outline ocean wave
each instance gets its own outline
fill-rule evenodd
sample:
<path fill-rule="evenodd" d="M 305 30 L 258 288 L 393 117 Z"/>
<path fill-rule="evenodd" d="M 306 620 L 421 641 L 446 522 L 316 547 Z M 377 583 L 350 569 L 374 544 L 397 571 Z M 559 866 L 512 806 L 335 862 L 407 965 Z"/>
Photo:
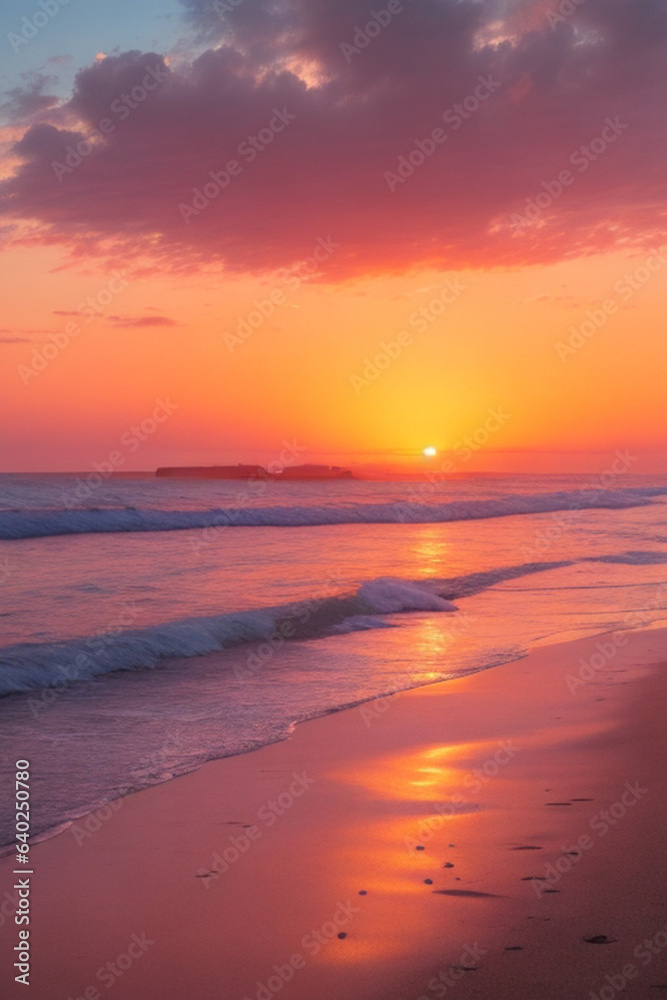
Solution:
<path fill-rule="evenodd" d="M 428 505 L 419 499 L 377 504 L 353 503 L 326 506 L 312 505 L 212 509 L 208 510 L 169 511 L 153 509 L 74 509 L 0 510 L 0 539 L 11 540 L 73 534 L 143 532 L 244 527 L 309 527 L 350 524 L 436 523 L 555 512 L 564 510 L 619 509 L 649 505 L 654 498 L 667 494 L 667 486 L 618 490 L 580 490 L 541 494 L 507 495 L 493 499 L 457 501 Z"/>
<path fill-rule="evenodd" d="M 613 563 L 631 565 L 657 565 L 667 563 L 667 552 L 662 552 L 647 550 L 632 550 L 622 553 L 594 557 L 590 557 L 589 561 L 593 561 L 607 563 Z"/>
<path fill-rule="evenodd" d="M 14 644 L 0 649 L 0 695 L 46 688 L 65 687 L 106 673 L 154 668 L 161 659 L 196 657 L 248 642 L 269 643 L 273 650 L 289 640 L 308 639 L 392 625 L 378 616 L 411 611 L 452 612 L 458 610 L 453 600 L 509 579 L 569 564 L 553 562 L 524 564 L 450 579 L 411 581 L 387 577 L 365 581 L 355 593 L 311 599 L 279 606 L 246 610 L 169 622 L 145 628 L 55 642 Z"/>

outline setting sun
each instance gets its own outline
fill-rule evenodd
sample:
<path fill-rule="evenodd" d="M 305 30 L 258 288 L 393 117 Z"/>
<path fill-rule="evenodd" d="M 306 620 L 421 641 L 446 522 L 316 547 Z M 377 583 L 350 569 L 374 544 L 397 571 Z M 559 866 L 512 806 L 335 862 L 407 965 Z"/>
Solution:
<path fill-rule="evenodd" d="M 456 986 L 455 1000 L 551 997 L 640 1000 L 667 982 L 667 860 L 654 833 L 667 813 L 663 739 L 667 700 L 667 351 L 663 320 L 667 303 L 667 0 L 98 0 L 5 0 L 0 180 L 0 259 L 5 269 L 0 351 L 0 997 L 97 1000 L 121 978 L 116 1000 L 368 1000 L 431 1000 Z"/>

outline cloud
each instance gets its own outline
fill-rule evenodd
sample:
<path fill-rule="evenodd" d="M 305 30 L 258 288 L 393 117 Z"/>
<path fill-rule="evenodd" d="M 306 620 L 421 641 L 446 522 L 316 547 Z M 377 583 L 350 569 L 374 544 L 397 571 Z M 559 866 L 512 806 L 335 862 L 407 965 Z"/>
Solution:
<path fill-rule="evenodd" d="M 42 93 L 46 87 L 52 85 L 54 81 L 52 77 L 39 73 L 25 75 L 27 81 L 26 85 L 13 88 L 3 93 L 7 99 L 0 107 L 0 113 L 7 119 L 16 123 L 26 122 L 55 107 L 58 103 L 58 97 Z"/>
<path fill-rule="evenodd" d="M 28 338 L 20 337 L 10 337 L 0 336 L 0 343 L 5 344 L 27 343 L 31 342 Z"/>
<path fill-rule="evenodd" d="M 340 245 L 323 267 L 324 276 L 343 277 L 424 266 L 455 268 L 541 263 L 613 248 L 645 247 L 661 239 L 665 226 L 667 132 L 663 109 L 666 101 L 667 0 L 585 0 L 571 17 L 552 22 L 547 15 L 556 8 L 539 0 L 419 0 L 377 32 L 363 27 L 372 20 L 366 0 L 244 0 L 221 19 L 208 1 L 182 0 L 190 20 L 211 45 L 188 66 L 180 60 L 169 67 L 158 53 L 129 52 L 100 60 L 78 73 L 72 96 L 52 120 L 31 125 L 13 149 L 21 164 L 0 189 L 0 207 L 10 218 L 32 220 L 41 242 L 67 244 L 78 254 L 104 254 L 151 262 L 152 268 L 192 270 L 211 265 L 233 272 L 261 272 L 289 265 L 310 255 L 318 238 L 332 237 Z M 74 167 L 55 177 L 53 162 L 65 163 L 67 148 L 90 136 L 105 117 L 114 125 Z M 296 117 L 251 160 L 241 144 L 275 119 L 275 108 Z M 193 203 L 196 194 L 233 159 L 241 168 L 222 191 Z M 145 82 L 149 70 L 165 79 L 123 112 L 116 103 Z M 576 153 L 610 131 L 606 119 L 617 122 L 618 133 L 603 152 Z M 411 172 L 429 142 L 434 129 L 442 129 L 447 138 Z M 500 84 L 475 108 L 474 94 L 481 78 Z M 574 181 L 557 194 L 557 177 L 568 169 Z M 534 220 L 526 215 L 531 200 L 539 206 Z M 389 186 L 401 163 L 406 177 Z M 357 44 L 358 52 L 342 52 L 341 44 Z M 182 207 L 200 205 L 185 220 Z"/>
<path fill-rule="evenodd" d="M 109 322 L 115 326 L 124 328 L 147 327 L 174 327 L 179 325 L 176 321 L 168 317 L 161 315 L 140 317 L 127 315 L 114 315 L 109 317 Z"/>

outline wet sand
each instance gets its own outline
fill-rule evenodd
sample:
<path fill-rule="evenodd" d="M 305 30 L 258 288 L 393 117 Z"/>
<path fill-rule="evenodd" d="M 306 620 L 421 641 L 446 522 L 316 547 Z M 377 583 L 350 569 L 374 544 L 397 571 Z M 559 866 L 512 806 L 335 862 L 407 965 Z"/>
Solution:
<path fill-rule="evenodd" d="M 276 996 L 300 1000 L 431 1000 L 446 996 L 508 1000 L 558 1000 L 667 997 L 667 867 L 663 843 L 666 817 L 664 723 L 667 704 L 667 630 L 655 629 L 541 647 L 525 659 L 475 675 L 401 694 L 300 725 L 290 740 L 245 755 L 210 763 L 195 773 L 139 793 L 32 849 L 31 986 L 14 985 L 11 968 L 17 935 L 5 894 L 13 884 L 11 857 L 0 863 L 0 982 L 9 984 L 3 995 L 45 1000 L 110 997 L 120 1000 L 271 1000 Z"/>

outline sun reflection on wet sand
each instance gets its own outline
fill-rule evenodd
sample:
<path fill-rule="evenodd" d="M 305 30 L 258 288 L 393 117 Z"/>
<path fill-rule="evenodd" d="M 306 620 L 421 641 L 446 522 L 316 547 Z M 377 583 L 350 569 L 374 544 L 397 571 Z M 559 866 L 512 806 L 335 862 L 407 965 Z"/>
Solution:
<path fill-rule="evenodd" d="M 473 829 L 479 814 L 479 805 L 465 792 L 464 781 L 469 772 L 466 764 L 484 753 L 485 743 L 432 744 L 409 753 L 384 755 L 367 762 L 362 768 L 352 765 L 330 776 L 337 782 L 357 788 L 366 801 L 374 801 L 373 819 L 351 825 L 344 843 L 336 849 L 330 863 L 337 874 L 339 890 L 353 899 L 363 890 L 363 913 L 369 917 L 355 925 L 353 947 L 331 950 L 321 958 L 328 964 L 349 964 L 409 954 L 419 933 L 430 934 L 436 921 L 441 941 L 458 938 L 462 899 L 454 906 L 443 906 L 443 899 L 435 894 L 437 889 L 454 889 L 462 884 L 449 857 L 452 843 L 464 844 L 477 839 Z M 465 868 L 465 854 L 457 850 L 457 864 Z"/>

